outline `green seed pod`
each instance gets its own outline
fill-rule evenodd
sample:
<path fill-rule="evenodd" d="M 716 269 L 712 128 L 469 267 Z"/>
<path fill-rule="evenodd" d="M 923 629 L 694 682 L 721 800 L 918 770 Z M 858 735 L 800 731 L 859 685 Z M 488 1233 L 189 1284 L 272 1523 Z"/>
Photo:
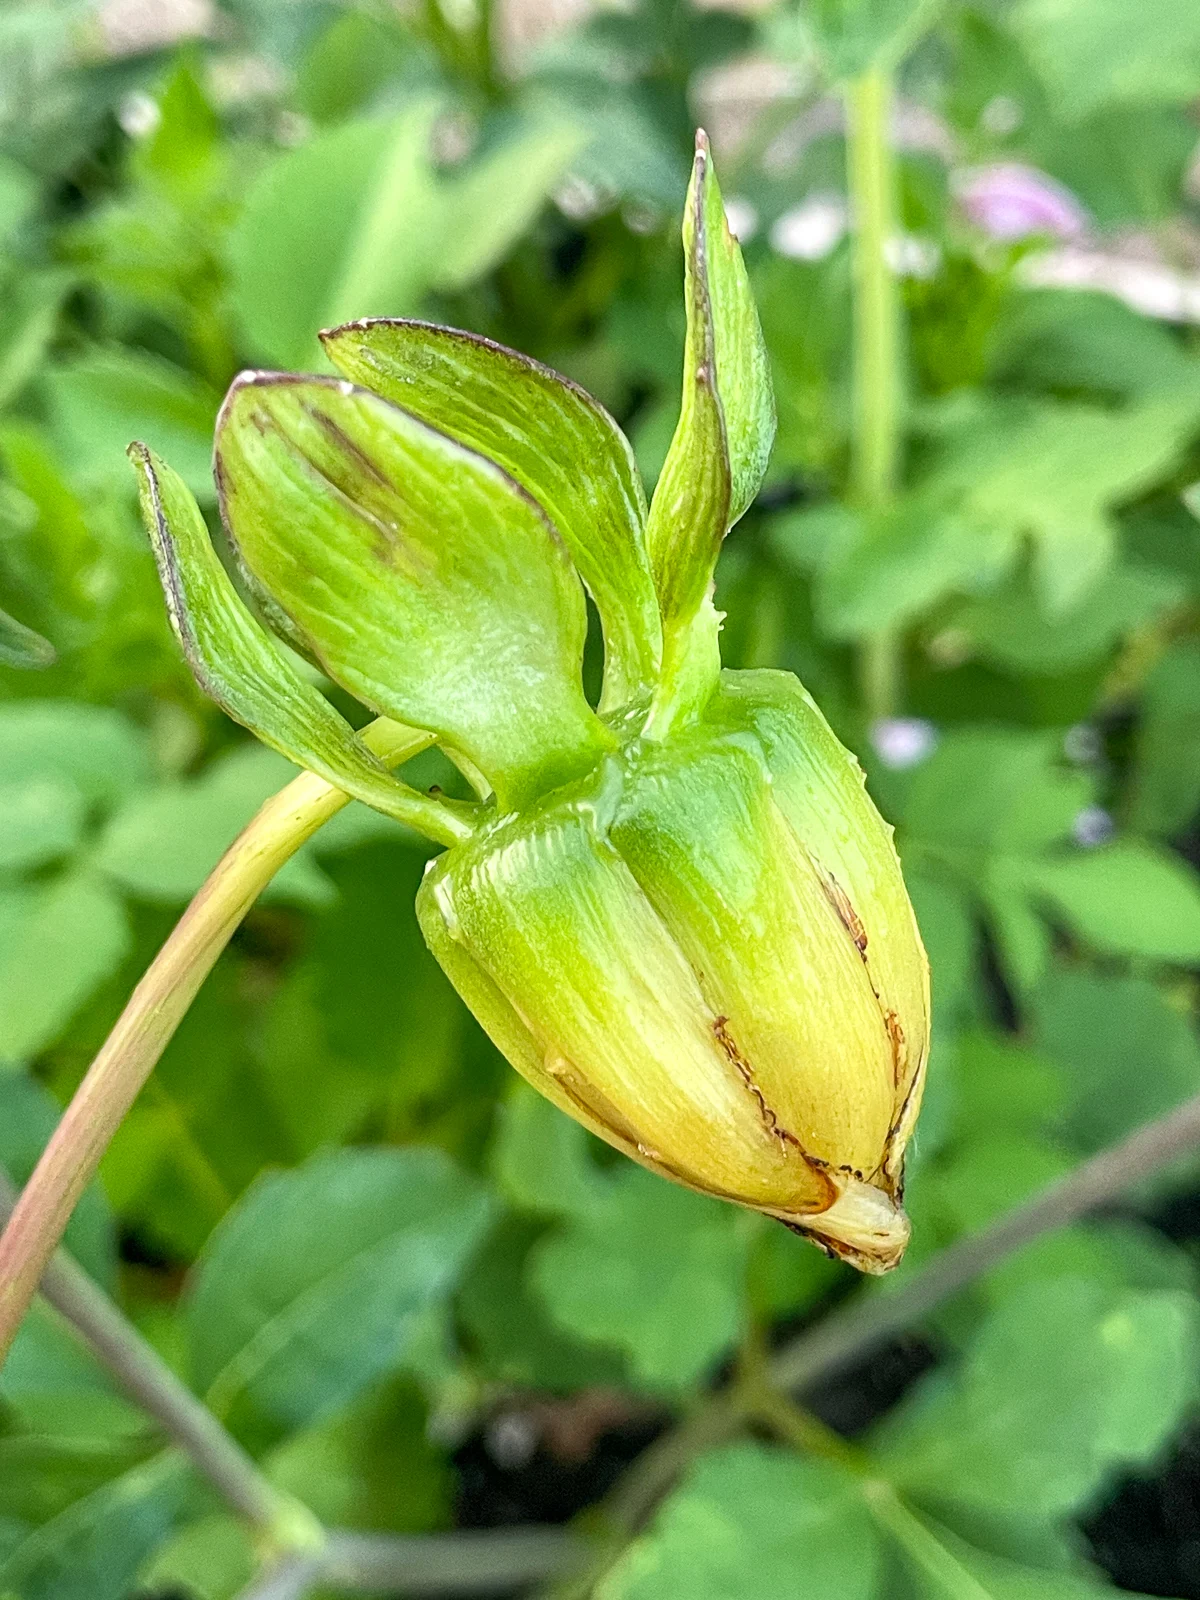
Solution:
<path fill-rule="evenodd" d="M 894 1267 L 909 1236 L 900 1201 L 904 1150 L 918 1110 L 928 1043 L 928 969 L 888 829 L 866 795 L 861 773 L 796 680 L 784 672 L 721 672 L 711 579 L 722 540 L 761 485 L 775 426 L 767 360 L 748 282 L 701 135 L 684 220 L 688 328 L 680 422 L 649 509 L 626 441 L 608 414 L 575 385 L 522 356 L 471 335 L 396 319 L 352 323 L 322 336 L 339 379 L 248 372 L 233 385 L 218 422 L 215 471 L 230 546 L 266 622 L 366 705 L 403 725 L 395 745 L 411 751 L 437 741 L 475 785 L 478 805 L 418 793 L 388 771 L 242 605 L 183 482 L 142 445 L 130 448 L 173 622 L 202 687 L 261 738 L 353 795 L 448 847 L 431 862 L 416 905 L 426 940 L 470 1009 L 517 1070 L 554 1103 L 633 1159 L 675 1181 L 775 1216 L 866 1272 Z M 606 646 L 604 691 L 594 708 L 581 690 L 586 586 L 600 615 Z"/>

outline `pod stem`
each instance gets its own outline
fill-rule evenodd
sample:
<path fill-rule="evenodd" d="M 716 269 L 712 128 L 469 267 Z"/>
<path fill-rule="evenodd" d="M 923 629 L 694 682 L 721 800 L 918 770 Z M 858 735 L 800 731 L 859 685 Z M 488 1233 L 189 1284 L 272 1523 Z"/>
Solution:
<path fill-rule="evenodd" d="M 73 1097 L 16 1204 L 0 1239 L 0 1360 L 1 1364 L 75 1207 L 113 1137 L 223 949 L 259 894 L 284 863 L 331 817 L 348 803 L 349 797 L 313 773 L 304 773 L 267 801 L 214 868 L 142 978 Z M 363 733 L 364 740 L 387 765 L 403 761 L 432 742 L 430 737 L 381 718 Z"/>
<path fill-rule="evenodd" d="M 885 66 L 873 65 L 846 86 L 847 174 L 851 205 L 853 284 L 853 423 L 851 483 L 852 501 L 869 520 L 886 513 L 894 501 L 899 477 L 901 392 L 900 309 L 895 272 L 887 254 L 896 236 L 896 172 L 890 137 L 893 78 Z M 893 630 L 879 630 L 862 641 L 860 666 L 864 703 L 871 721 L 894 714 L 900 699 L 900 644 Z"/>

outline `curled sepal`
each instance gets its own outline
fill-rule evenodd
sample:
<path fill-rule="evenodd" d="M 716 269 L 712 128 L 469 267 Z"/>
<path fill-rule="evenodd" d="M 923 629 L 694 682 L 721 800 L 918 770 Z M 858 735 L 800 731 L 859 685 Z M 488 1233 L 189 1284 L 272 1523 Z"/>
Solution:
<path fill-rule="evenodd" d="M 321 333 L 329 359 L 343 374 L 494 461 L 535 498 L 557 528 L 595 602 L 605 634 L 605 671 L 601 710 L 622 706 L 650 691 L 657 677 L 661 652 L 659 609 L 646 546 L 644 493 L 628 442 L 608 412 L 578 385 L 528 357 L 476 335 L 407 319 L 366 319 Z"/>
<path fill-rule="evenodd" d="M 363 802 L 449 845 L 471 835 L 468 808 L 424 796 L 394 777 L 308 679 L 293 666 L 245 608 L 216 554 L 197 503 L 181 477 L 142 443 L 133 443 L 128 451 L 138 476 L 143 515 L 152 543 L 173 627 L 200 687 L 225 711 L 271 747 Z M 410 729 L 410 742 L 394 752 L 399 760 L 430 745 L 431 734 Z"/>
<path fill-rule="evenodd" d="M 582 587 L 559 536 L 540 506 L 502 468 L 382 398 L 343 380 L 247 372 L 233 384 L 217 424 L 216 463 L 222 513 L 241 560 L 281 606 L 328 675 L 371 707 L 431 732 L 485 774 L 505 810 L 591 767 L 613 740 L 585 700 L 580 679 L 586 618 Z"/>
<path fill-rule="evenodd" d="M 724 535 L 749 507 L 763 479 L 775 431 L 775 413 L 767 353 L 740 249 L 729 229 L 705 134 L 699 131 L 683 222 L 687 330 L 680 418 L 651 505 L 647 535 L 665 629 L 663 682 L 652 722 L 663 728 L 677 719 L 680 708 L 712 689 L 719 666 L 715 642 L 718 619 L 708 603 L 714 567 Z"/>

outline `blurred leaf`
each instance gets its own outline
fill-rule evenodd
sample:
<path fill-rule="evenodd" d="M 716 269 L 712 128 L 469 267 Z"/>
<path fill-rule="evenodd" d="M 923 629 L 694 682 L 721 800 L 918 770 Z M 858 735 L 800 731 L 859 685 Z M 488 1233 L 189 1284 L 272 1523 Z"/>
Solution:
<path fill-rule="evenodd" d="M 102 882 L 83 870 L 63 877 L 36 891 L 17 927 L 8 929 L 0 945 L 0 1055 L 18 1058 L 35 1055 L 53 1041 L 96 987 L 118 968 L 129 946 L 129 931 L 121 902 Z"/>
<path fill-rule="evenodd" d="M 488 1223 L 489 1203 L 481 1187 L 436 1150 L 375 1150 L 327 1152 L 294 1171 L 262 1176 L 219 1226 L 197 1267 L 187 1311 L 193 1376 L 219 1417 L 237 1417 L 248 1404 L 270 1424 L 281 1428 L 314 1422 L 349 1402 L 375 1379 L 399 1366 L 421 1311 L 450 1290 L 459 1270 Z"/>
<path fill-rule="evenodd" d="M 872 1600 L 880 1575 L 880 1551 L 857 1479 L 835 1464 L 799 1458 L 761 1445 L 740 1444 L 712 1453 L 694 1464 L 658 1514 L 652 1529 L 633 1543 L 599 1587 L 596 1600 L 803 1600 L 836 1593 L 843 1600 Z"/>
<path fill-rule="evenodd" d="M 1036 996 L 1033 1016 L 1038 1047 L 1066 1070 L 1070 1089 L 1063 1127 L 1073 1143 L 1086 1154 L 1103 1147 L 1200 1091 L 1200 1051 L 1190 1019 L 1149 982 L 1139 978 L 1113 978 L 1078 970 L 1057 972 Z"/>
<path fill-rule="evenodd" d="M 421 98 L 392 120 L 357 121 L 318 136 L 299 149 L 277 157 L 255 183 L 232 239 L 233 302 L 256 349 L 286 368 L 311 366 L 316 355 L 318 330 L 360 317 L 411 313 L 431 287 L 456 288 L 487 270 L 506 252 L 539 209 L 579 142 L 576 133 L 564 122 L 528 127 L 447 179 L 435 175 L 428 145 L 439 106 Z"/>
<path fill-rule="evenodd" d="M 23 783 L 41 779 L 74 787 L 89 804 L 107 809 L 149 781 L 152 774 L 148 741 L 140 729 L 113 709 L 58 700 L 29 700 L 0 705 L 0 783 Z"/>
<path fill-rule="evenodd" d="M 1179 857 L 1138 840 L 1123 840 L 1108 846 L 1083 852 L 1062 859 L 1046 858 L 1033 869 L 1030 881 L 1034 894 L 1046 897 L 1078 936 L 1102 952 L 1191 966 L 1200 960 L 1200 879 Z"/>
<path fill-rule="evenodd" d="M 936 0 L 812 0 L 806 20 L 818 55 L 829 73 L 836 78 L 854 78 L 874 65 L 894 66 L 911 47 L 939 8 Z"/>
<path fill-rule="evenodd" d="M 0 408 L 7 406 L 42 367 L 58 321 L 61 305 L 71 285 L 70 276 L 58 270 L 15 274 L 7 273 L 0 308 Z"/>
<path fill-rule="evenodd" d="M 412 1379 L 400 1378 L 361 1398 L 347 1411 L 295 1433 L 273 1451 L 264 1464 L 272 1483 L 296 1497 L 327 1525 L 411 1534 L 443 1525 L 448 1521 L 453 1480 L 444 1456 L 426 1434 L 427 1411 L 420 1393 Z"/>
<path fill-rule="evenodd" d="M 619 1352 L 573 1336 L 555 1322 L 531 1281 L 530 1254 L 545 1231 L 544 1225 L 509 1214 L 485 1237 L 463 1276 L 455 1307 L 466 1333 L 470 1354 L 486 1376 L 506 1385 L 559 1393 L 592 1387 L 628 1387 L 627 1363 Z"/>
<path fill-rule="evenodd" d="M 56 655 L 53 645 L 43 637 L 21 623 L 4 611 L 0 609 L 0 666 L 12 667 L 27 670 L 42 668 L 52 663 Z"/>
<path fill-rule="evenodd" d="M 1200 644 L 1182 639 L 1171 646 L 1154 666 L 1143 688 L 1136 764 L 1133 771 L 1130 819 L 1132 826 L 1150 833 L 1171 835 L 1186 827 L 1200 809 Z"/>
<path fill-rule="evenodd" d="M 1091 796 L 1091 780 L 1056 761 L 1056 741 L 1049 733 L 997 728 L 956 730 L 941 741 L 931 758 L 915 770 L 904 814 L 905 825 L 914 835 L 935 845 L 938 850 L 1026 852 L 1067 838 L 1075 818 Z"/>
<path fill-rule="evenodd" d="M 493 1152 L 492 1171 L 503 1192 L 517 1208 L 538 1215 L 584 1215 L 604 1198 L 609 1183 L 590 1156 L 591 1141 L 586 1130 L 525 1083 L 520 1081 L 511 1085 L 501 1111 Z"/>
<path fill-rule="evenodd" d="M 169 363 L 146 355 L 115 348 L 95 351 L 67 365 L 53 367 L 46 377 L 53 428 L 74 479 L 87 485 L 115 479 L 124 483 L 127 470 L 125 451 L 131 440 L 143 440 L 174 462 L 191 491 L 211 503 L 214 493 L 211 465 L 212 435 L 220 394 Z"/>
<path fill-rule="evenodd" d="M 186 1487 L 186 1469 L 175 1453 L 166 1453 L 115 1478 L 92 1493 L 84 1495 L 30 1533 L 0 1567 L 0 1582 L 24 1600 L 126 1600 L 145 1560 L 168 1533 L 180 1511 Z"/>
<path fill-rule="evenodd" d="M 162 1545 L 141 1575 L 141 1587 L 153 1593 L 162 1592 L 192 1600 L 234 1600 L 254 1578 L 258 1564 L 251 1534 L 246 1525 L 231 1513 L 217 1512 L 188 1523 Z"/>
<path fill-rule="evenodd" d="M 145 1416 L 85 1346 L 76 1330 L 45 1302 L 38 1299 L 24 1317 L 0 1375 L 0 1399 L 33 1435 L 41 1433 L 95 1447 L 100 1440 L 113 1450 L 124 1441 L 143 1441 L 148 1430 Z"/>
<path fill-rule="evenodd" d="M 87 808 L 85 797 L 76 786 L 56 778 L 43 776 L 24 781 L 0 781 L 0 814 L 4 819 L 4 829 L 0 836 L 0 870 L 30 870 L 55 860 L 74 849 L 82 838 Z"/>
<path fill-rule="evenodd" d="M 617 1171 L 599 1202 L 592 1202 L 534 1248 L 530 1278 L 555 1321 L 574 1336 L 623 1350 L 634 1373 L 651 1388 L 672 1390 L 697 1381 L 738 1336 L 744 1316 L 740 1286 L 746 1263 L 747 1236 L 731 1209 L 634 1168 Z"/>
<path fill-rule="evenodd" d="M 132 894 L 160 903 L 173 904 L 189 900 L 262 803 L 296 776 L 296 768 L 282 757 L 253 744 L 245 744 L 216 759 L 198 778 L 169 783 L 134 796 L 113 815 L 102 835 L 92 860 L 96 866 Z M 289 858 L 266 892 L 268 896 L 308 906 L 326 906 L 333 898 L 332 888 L 306 848 Z"/>
<path fill-rule="evenodd" d="M 1064 116 L 1076 120 L 1102 105 L 1118 103 L 1146 106 L 1191 100 L 1200 92 L 1200 15 L 1189 0 L 1141 0 L 1136 28 L 1130 29 L 1128 8 L 1118 0 L 1019 0 L 1009 22 Z"/>
<path fill-rule="evenodd" d="M 1194 1302 L 1176 1292 L 1110 1294 L 1100 1285 L 1076 1278 L 1032 1284 L 1008 1297 L 986 1322 L 961 1369 L 945 1381 L 928 1381 L 882 1429 L 880 1461 L 899 1488 L 952 1519 L 955 1510 L 1015 1512 L 1029 1519 L 1066 1515 L 1095 1495 L 1116 1471 L 1149 1461 L 1167 1440 L 1193 1395 Z"/>

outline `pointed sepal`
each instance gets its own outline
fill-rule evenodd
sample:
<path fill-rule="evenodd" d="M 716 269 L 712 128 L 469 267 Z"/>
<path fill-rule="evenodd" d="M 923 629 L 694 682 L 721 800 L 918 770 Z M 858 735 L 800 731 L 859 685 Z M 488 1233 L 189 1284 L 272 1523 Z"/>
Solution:
<path fill-rule="evenodd" d="M 476 335 L 423 322 L 395 319 L 365 319 L 321 333 L 327 355 L 341 373 L 498 464 L 540 504 L 558 530 L 596 604 L 605 638 L 605 678 L 601 709 L 617 708 L 649 693 L 657 676 L 661 652 L 659 609 L 646 545 L 644 493 L 628 442 L 609 413 L 577 384 L 522 354 Z"/>
<path fill-rule="evenodd" d="M 247 372 L 233 384 L 217 423 L 216 462 L 222 513 L 241 560 L 286 612 L 327 674 L 366 704 L 403 722 L 427 729 L 484 773 L 505 809 L 591 768 L 612 739 L 583 696 L 581 670 L 586 617 L 582 587 L 561 539 L 541 507 L 503 469 L 393 404 L 344 380 Z"/>
<path fill-rule="evenodd" d="M 715 642 L 718 621 L 709 600 L 717 556 L 726 532 L 747 510 L 763 480 L 775 431 L 775 410 L 766 350 L 741 251 L 728 226 L 706 136 L 699 131 L 683 222 L 687 327 L 680 419 L 650 507 L 647 536 L 664 625 L 664 672 L 652 725 L 668 727 L 681 711 L 713 689 L 719 665 Z"/>
<path fill-rule="evenodd" d="M 134 443 L 128 451 L 138 477 L 142 512 L 152 543 L 172 625 L 199 685 L 221 708 L 270 746 L 354 797 L 446 844 L 470 836 L 469 809 L 426 797 L 394 777 L 308 679 L 301 674 L 247 610 L 219 560 L 194 497 L 179 475 L 142 443 Z M 397 760 L 429 746 L 433 736 L 415 728 L 395 752 Z"/>

